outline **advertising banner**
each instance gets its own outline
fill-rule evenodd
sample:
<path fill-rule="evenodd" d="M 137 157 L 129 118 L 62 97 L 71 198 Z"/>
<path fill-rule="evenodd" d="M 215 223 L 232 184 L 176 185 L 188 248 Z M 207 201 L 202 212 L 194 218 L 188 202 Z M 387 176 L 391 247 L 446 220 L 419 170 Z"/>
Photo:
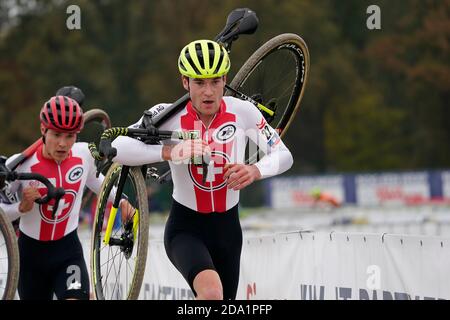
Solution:
<path fill-rule="evenodd" d="M 271 200 L 271 204 L 273 208 L 283 208 L 306 207 L 310 207 L 314 205 L 326 204 L 326 201 L 317 201 L 315 196 L 317 193 L 317 199 L 320 195 L 325 196 L 338 204 L 343 202 L 345 195 L 344 196 L 343 177 L 341 176 L 329 176 L 303 177 L 287 178 L 277 178 L 270 180 Z"/>
<path fill-rule="evenodd" d="M 430 198 L 428 175 L 426 172 L 417 172 L 413 173 L 365 174 L 356 176 L 356 196 L 358 205 L 368 206 L 379 205 L 407 205 L 422 204 Z"/>

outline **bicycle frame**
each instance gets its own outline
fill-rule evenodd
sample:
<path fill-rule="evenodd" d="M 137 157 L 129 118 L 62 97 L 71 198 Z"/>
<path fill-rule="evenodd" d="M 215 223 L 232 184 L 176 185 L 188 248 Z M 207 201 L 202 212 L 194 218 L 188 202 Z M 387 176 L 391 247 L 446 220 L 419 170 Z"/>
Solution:
<path fill-rule="evenodd" d="M 8 169 L 13 171 L 14 170 L 23 162 L 31 156 L 37 149 L 37 148 L 43 144 L 43 140 L 40 138 L 37 140 L 25 150 L 16 158 L 12 161 L 7 166 Z"/>
<path fill-rule="evenodd" d="M 111 237 L 115 220 L 117 215 L 118 209 L 120 204 L 121 196 L 125 183 L 126 177 L 128 174 L 130 166 L 123 166 L 116 193 L 116 196 L 109 215 L 108 220 L 107 227 L 105 231 L 105 237 L 103 242 L 108 245 L 119 245 L 121 244 L 120 240 L 115 239 Z M 139 221 L 139 214 L 134 214 L 133 219 L 133 228 L 132 226 L 133 234 L 133 238 L 135 242 L 137 233 Z M 138 209 L 135 208 L 136 212 L 139 213 Z"/>

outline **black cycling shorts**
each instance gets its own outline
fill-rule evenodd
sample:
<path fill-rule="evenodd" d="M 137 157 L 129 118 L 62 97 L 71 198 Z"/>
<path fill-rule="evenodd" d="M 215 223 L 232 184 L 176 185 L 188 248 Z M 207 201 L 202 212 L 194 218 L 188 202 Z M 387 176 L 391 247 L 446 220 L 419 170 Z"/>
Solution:
<path fill-rule="evenodd" d="M 52 300 L 54 293 L 58 299 L 72 299 L 89 300 L 89 276 L 84 258 L 81 244 L 77 234 L 77 229 L 62 238 L 55 241 L 38 241 L 28 236 L 21 232 L 19 238 L 18 242 L 20 254 L 20 268 L 18 288 L 19 295 L 21 300 Z"/>
<path fill-rule="evenodd" d="M 240 260 L 242 245 L 242 231 L 239 220 L 238 205 L 223 213 L 217 213 L 201 214 L 182 205 L 174 200 L 168 220 L 165 227 L 164 242 L 166 252 L 170 260 L 187 281 L 193 292 L 196 296 L 193 286 L 194 277 L 201 271 L 210 269 L 218 272 L 222 283 L 224 300 L 235 299 L 239 282 Z"/>

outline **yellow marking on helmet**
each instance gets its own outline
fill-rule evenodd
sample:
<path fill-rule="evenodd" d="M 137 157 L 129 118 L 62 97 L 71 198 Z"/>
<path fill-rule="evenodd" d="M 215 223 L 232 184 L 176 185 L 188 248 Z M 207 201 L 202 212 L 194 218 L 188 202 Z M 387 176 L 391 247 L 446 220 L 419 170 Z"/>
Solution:
<path fill-rule="evenodd" d="M 211 73 L 214 73 L 215 69 L 216 69 L 220 60 L 220 56 L 221 50 L 220 46 L 216 43 L 213 43 L 214 51 L 214 62 L 211 68 Z"/>
<path fill-rule="evenodd" d="M 205 72 L 201 72 L 204 74 L 205 73 L 209 74 L 210 72 L 210 58 L 208 46 L 208 42 L 206 41 L 201 41 L 200 43 L 203 56 L 204 67 L 203 70 Z M 200 71 L 202 71 L 201 69 Z"/>
<path fill-rule="evenodd" d="M 191 43 L 188 48 L 190 56 L 195 66 L 196 66 L 200 73 L 199 76 L 203 73 L 201 71 L 202 69 L 200 63 L 198 59 L 197 54 L 195 47 L 195 44 L 197 43 Z M 195 71 L 193 74 L 197 74 Z"/>
<path fill-rule="evenodd" d="M 183 53 L 180 56 L 182 63 L 186 70 L 186 71 L 184 74 L 190 77 L 194 76 L 196 74 L 194 70 L 187 59 L 185 55 L 186 50 L 188 50 L 188 47 L 186 47 L 183 49 Z"/>

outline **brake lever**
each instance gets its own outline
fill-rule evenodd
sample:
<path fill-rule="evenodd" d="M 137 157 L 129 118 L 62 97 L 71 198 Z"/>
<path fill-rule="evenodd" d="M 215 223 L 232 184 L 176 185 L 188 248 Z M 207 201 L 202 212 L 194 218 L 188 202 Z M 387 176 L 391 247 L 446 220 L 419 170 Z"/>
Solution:
<path fill-rule="evenodd" d="M 203 172 L 202 180 L 202 184 L 205 184 L 207 179 L 208 171 L 209 164 L 211 160 L 210 155 L 207 153 L 205 153 L 202 158 L 202 174 Z"/>
<path fill-rule="evenodd" d="M 52 215 L 52 219 L 55 219 L 55 216 L 58 209 L 60 199 L 64 196 L 65 192 L 66 191 L 62 188 L 56 188 L 55 191 L 55 205 L 53 206 Z"/>
<path fill-rule="evenodd" d="M 204 185 L 206 182 L 206 180 L 208 172 L 208 166 L 209 166 L 206 162 L 202 162 L 202 170 L 203 174 L 202 179 L 202 184 Z"/>
<path fill-rule="evenodd" d="M 51 190 L 49 190 L 47 195 L 41 198 L 35 200 L 35 203 L 42 205 L 43 204 L 47 204 L 51 199 L 55 199 L 55 203 L 53 207 L 52 214 L 52 219 L 55 219 L 55 217 L 59 204 L 60 199 L 65 195 L 65 191 L 63 188 L 59 187 L 49 191 Z"/>
<path fill-rule="evenodd" d="M 99 162 L 102 162 L 98 160 L 96 160 L 96 167 L 97 167 L 96 176 L 98 178 L 100 174 L 101 173 L 105 170 L 104 169 L 111 165 L 113 162 L 112 160 L 108 159 L 103 165 Z M 98 164 L 97 162 L 98 161 Z"/>

